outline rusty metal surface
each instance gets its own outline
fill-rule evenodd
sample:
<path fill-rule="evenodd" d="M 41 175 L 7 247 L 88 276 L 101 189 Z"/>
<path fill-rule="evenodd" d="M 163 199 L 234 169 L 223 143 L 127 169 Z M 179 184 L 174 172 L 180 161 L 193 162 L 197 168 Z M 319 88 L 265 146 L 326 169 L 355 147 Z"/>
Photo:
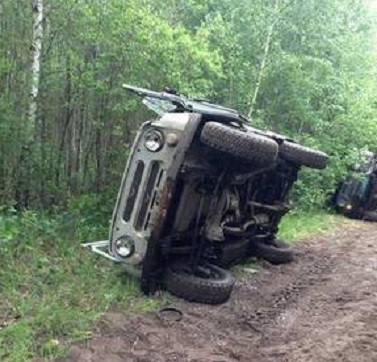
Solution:
<path fill-rule="evenodd" d="M 142 267 L 141 288 L 144 293 L 149 294 L 155 290 L 158 277 L 160 251 L 159 248 L 159 241 L 167 221 L 167 217 L 176 184 L 176 180 L 181 166 L 184 160 L 187 151 L 192 142 L 201 119 L 201 115 L 197 114 L 192 114 L 187 125 L 177 148 L 174 159 L 167 173 L 165 185 L 162 192 L 156 219 L 149 239 L 146 253 Z"/>

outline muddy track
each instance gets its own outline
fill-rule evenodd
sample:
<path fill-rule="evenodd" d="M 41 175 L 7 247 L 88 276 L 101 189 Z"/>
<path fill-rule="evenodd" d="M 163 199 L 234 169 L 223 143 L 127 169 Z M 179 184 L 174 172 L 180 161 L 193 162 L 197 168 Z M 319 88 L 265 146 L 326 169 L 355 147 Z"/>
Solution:
<path fill-rule="evenodd" d="M 141 362 L 196 361 L 223 362 L 248 361 L 279 362 L 344 361 L 377 362 L 377 340 L 375 336 L 377 328 L 377 225 L 354 222 L 330 236 L 317 237 L 303 242 L 297 247 L 297 260 L 289 265 L 275 267 L 263 262 L 257 275 L 246 270 L 238 280 L 230 301 L 220 306 L 208 306 L 178 301 L 173 305 L 184 313 L 181 321 L 175 321 L 173 317 L 150 314 L 128 317 L 119 312 L 109 313 L 96 329 L 97 336 L 87 344 L 72 347 L 70 355 L 59 361 L 70 362 L 116 362 L 120 361 Z"/>

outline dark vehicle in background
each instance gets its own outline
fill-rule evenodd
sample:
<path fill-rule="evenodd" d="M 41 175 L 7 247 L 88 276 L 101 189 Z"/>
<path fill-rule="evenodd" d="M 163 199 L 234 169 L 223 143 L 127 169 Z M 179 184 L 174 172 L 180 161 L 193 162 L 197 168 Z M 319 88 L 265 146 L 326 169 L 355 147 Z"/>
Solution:
<path fill-rule="evenodd" d="M 130 270 L 139 272 L 142 290 L 149 295 L 161 286 L 176 295 L 191 301 L 214 304 L 221 303 L 229 299 L 235 280 L 227 268 L 251 256 L 263 258 L 273 263 L 285 263 L 293 260 L 293 250 L 289 245 L 276 238 L 279 224 L 282 218 L 290 209 L 289 192 L 297 179 L 299 170 L 303 166 L 320 169 L 326 168 L 327 154 L 300 145 L 285 136 L 253 128 L 246 119 L 235 111 L 203 100 L 190 100 L 170 90 L 160 93 L 126 85 L 125 89 L 143 98 L 143 103 L 159 116 L 142 124 L 136 137 L 126 166 L 114 211 L 108 241 L 91 244 L 92 249 L 103 254 L 97 247 L 108 246 L 108 257 L 123 264 Z"/>
<path fill-rule="evenodd" d="M 360 162 L 353 168 L 352 173 L 348 179 L 340 184 L 335 194 L 334 201 L 333 201 L 335 209 L 348 217 L 370 221 L 377 221 L 377 156 L 375 153 L 368 151 L 364 151 L 360 156 Z"/>

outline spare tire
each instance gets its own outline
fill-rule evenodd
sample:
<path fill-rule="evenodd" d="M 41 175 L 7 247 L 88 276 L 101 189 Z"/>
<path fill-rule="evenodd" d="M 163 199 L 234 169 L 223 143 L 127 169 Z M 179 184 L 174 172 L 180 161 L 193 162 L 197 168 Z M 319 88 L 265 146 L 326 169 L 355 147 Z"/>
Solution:
<path fill-rule="evenodd" d="M 249 132 L 245 132 L 241 130 L 220 123 L 212 122 L 207 122 L 203 127 L 200 138 L 202 142 L 210 147 L 222 152 L 251 161 L 255 163 L 268 165 L 272 163 L 276 160 L 278 152 L 278 144 L 273 140 L 269 138 Z"/>
<path fill-rule="evenodd" d="M 284 141 L 280 146 L 279 153 L 282 158 L 299 165 L 303 165 L 312 168 L 318 169 L 322 169 L 326 168 L 328 160 L 328 156 L 326 153 L 319 151 L 288 141 Z"/>
<path fill-rule="evenodd" d="M 217 266 L 211 264 L 207 264 L 203 266 L 199 266 L 196 273 L 192 274 L 191 269 L 188 263 L 176 262 L 169 265 L 166 270 L 164 277 L 164 283 L 167 290 L 179 297 L 194 302 L 210 304 L 219 304 L 228 300 L 232 291 L 235 281 L 234 277 L 227 271 Z"/>

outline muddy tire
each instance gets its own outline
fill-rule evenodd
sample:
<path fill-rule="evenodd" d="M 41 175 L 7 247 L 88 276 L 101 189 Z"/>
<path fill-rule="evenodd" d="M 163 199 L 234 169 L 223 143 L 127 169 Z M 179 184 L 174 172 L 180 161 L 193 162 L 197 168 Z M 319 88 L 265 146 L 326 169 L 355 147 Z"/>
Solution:
<path fill-rule="evenodd" d="M 198 268 L 198 272 L 194 275 L 190 273 L 190 268 L 187 263 L 177 262 L 178 263 L 173 263 L 167 267 L 164 278 L 164 283 L 167 290 L 178 297 L 194 302 L 209 304 L 220 304 L 226 302 L 230 297 L 235 281 L 232 275 L 227 271 L 217 266 L 211 264 L 207 264 Z"/>
<path fill-rule="evenodd" d="M 375 222 L 377 222 L 377 212 L 364 212 L 362 219 L 366 221 Z"/>
<path fill-rule="evenodd" d="M 228 242 L 224 244 L 223 249 L 222 256 L 219 262 L 219 265 L 224 267 L 228 267 L 243 259 L 248 256 L 248 252 L 250 241 L 247 239 L 243 240 L 234 242 Z"/>
<path fill-rule="evenodd" d="M 322 169 L 326 168 L 328 160 L 328 155 L 323 152 L 319 151 L 297 144 L 291 142 L 285 141 L 280 146 L 279 153 L 282 158 L 299 165 L 303 165 L 312 168 L 318 169 Z"/>
<path fill-rule="evenodd" d="M 249 132 L 244 132 L 216 122 L 207 122 L 203 128 L 200 138 L 203 143 L 212 148 L 222 152 L 260 164 L 272 164 L 276 159 L 278 151 L 278 144 L 272 139 Z"/>
<path fill-rule="evenodd" d="M 275 240 L 268 242 L 257 241 L 253 246 L 252 254 L 259 258 L 263 259 L 271 263 L 276 265 L 281 264 L 292 262 L 294 258 L 293 248 L 289 245 L 280 240 L 276 239 Z"/>

